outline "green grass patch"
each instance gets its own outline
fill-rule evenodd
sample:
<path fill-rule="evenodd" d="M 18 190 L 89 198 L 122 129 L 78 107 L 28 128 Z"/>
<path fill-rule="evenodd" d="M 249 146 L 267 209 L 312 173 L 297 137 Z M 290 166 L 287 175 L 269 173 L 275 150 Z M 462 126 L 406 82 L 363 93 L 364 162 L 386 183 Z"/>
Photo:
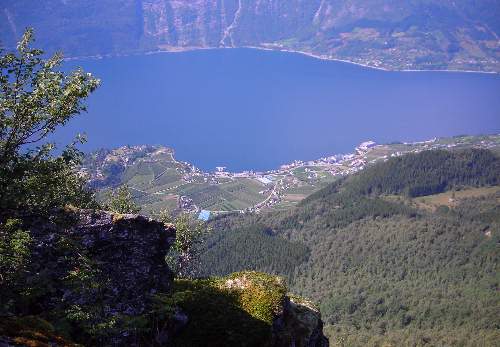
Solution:
<path fill-rule="evenodd" d="M 239 272 L 226 277 L 218 278 L 190 280 L 180 279 L 175 281 L 174 288 L 177 297 L 183 298 L 177 303 L 189 316 L 189 322 L 174 341 L 174 346 L 271 346 L 271 329 L 274 317 L 280 314 L 287 289 L 279 277 L 256 272 Z"/>

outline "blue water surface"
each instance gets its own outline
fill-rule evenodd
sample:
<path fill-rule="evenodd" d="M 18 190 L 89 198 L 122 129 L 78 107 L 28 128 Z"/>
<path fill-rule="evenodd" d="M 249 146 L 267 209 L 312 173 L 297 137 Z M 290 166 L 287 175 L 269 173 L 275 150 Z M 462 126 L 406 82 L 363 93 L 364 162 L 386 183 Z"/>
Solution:
<path fill-rule="evenodd" d="M 296 159 L 315 159 L 326 155 L 349 152 L 359 143 L 366 140 L 374 140 L 381 143 L 396 141 L 416 141 L 442 136 L 500 133 L 500 75 L 445 72 L 386 72 L 340 62 L 319 60 L 299 54 L 248 49 L 219 49 L 75 61 L 66 63 L 67 68 L 80 66 L 102 79 L 102 85 L 88 100 L 88 113 L 80 116 L 54 136 L 58 143 L 68 143 L 78 131 L 87 134 L 89 142 L 82 148 L 89 150 L 139 144 L 162 144 L 174 148 L 178 158 L 188 161 L 205 170 L 212 170 L 217 166 L 226 166 L 232 171 L 272 169 Z"/>

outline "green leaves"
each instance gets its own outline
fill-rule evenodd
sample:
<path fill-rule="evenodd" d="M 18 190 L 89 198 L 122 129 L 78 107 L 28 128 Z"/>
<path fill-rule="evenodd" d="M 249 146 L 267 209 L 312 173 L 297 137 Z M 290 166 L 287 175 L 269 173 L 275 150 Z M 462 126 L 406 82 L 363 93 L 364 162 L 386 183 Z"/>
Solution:
<path fill-rule="evenodd" d="M 0 315 L 10 311 L 15 304 L 11 293 L 17 289 L 22 288 L 30 256 L 30 247 L 32 240 L 30 232 L 22 229 L 22 222 L 18 219 L 7 219 L 4 223 L 0 223 Z"/>
<path fill-rule="evenodd" d="M 54 148 L 53 144 L 43 142 L 47 136 L 85 110 L 84 100 L 99 86 L 99 80 L 79 69 L 68 74 L 58 70 L 62 62 L 62 54 L 57 54 L 45 60 L 42 51 L 30 47 L 34 35 L 32 29 L 27 29 L 19 43 L 15 52 L 7 53 L 0 56 L 0 207 L 6 209 L 26 209 L 40 212 L 70 204 L 80 207 L 88 207 L 95 206 L 93 195 L 86 187 L 86 181 L 73 171 L 81 158 L 73 143 L 66 149 L 61 157 L 52 158 L 50 154 Z"/>
<path fill-rule="evenodd" d="M 128 186 L 124 185 L 113 191 L 109 192 L 106 201 L 106 209 L 116 213 L 125 214 L 133 214 L 138 213 L 141 209 L 133 200 L 132 195 Z"/>
<path fill-rule="evenodd" d="M 194 276 L 196 267 L 205 235 L 210 231 L 203 222 L 195 220 L 191 215 L 183 213 L 176 217 L 172 217 L 168 211 L 161 211 L 156 218 L 164 223 L 171 223 L 175 224 L 176 230 L 176 240 L 166 257 L 167 264 L 179 277 L 190 278 Z"/>
<path fill-rule="evenodd" d="M 21 146 L 39 142 L 61 125 L 65 124 L 69 119 L 85 110 L 83 102 L 99 85 L 100 81 L 91 75 L 79 69 L 67 75 L 57 69 L 61 64 L 63 55 L 57 54 L 46 60 L 41 58 L 43 51 L 32 49 L 28 46 L 33 40 L 33 31 L 28 29 L 19 43 L 17 49 L 17 53 L 10 53 L 0 58 L 0 68 L 1 72 L 0 85 L 2 96 L 0 100 L 0 160 L 4 161 L 8 160 L 19 151 Z"/>
<path fill-rule="evenodd" d="M 29 246 L 32 240 L 29 231 L 26 231 L 21 228 L 21 221 L 17 219 L 9 219 L 4 223 L 0 225 L 0 283 L 11 280 L 16 273 L 21 271 L 25 265 L 30 253 Z"/>

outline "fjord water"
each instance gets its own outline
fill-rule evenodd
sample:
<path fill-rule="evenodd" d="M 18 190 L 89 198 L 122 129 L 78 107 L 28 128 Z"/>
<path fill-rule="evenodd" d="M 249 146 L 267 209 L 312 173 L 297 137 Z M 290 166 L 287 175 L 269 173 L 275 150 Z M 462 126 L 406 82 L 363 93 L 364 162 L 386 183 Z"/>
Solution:
<path fill-rule="evenodd" d="M 88 112 L 73 121 L 55 137 L 59 143 L 69 142 L 76 132 L 86 132 L 89 141 L 83 148 L 87 150 L 139 144 L 162 144 L 174 148 L 179 159 L 188 161 L 205 170 L 212 170 L 217 166 L 225 166 L 234 171 L 272 169 L 296 159 L 308 160 L 338 153 L 351 152 L 355 145 L 365 140 L 374 140 L 381 143 L 396 141 L 418 141 L 441 136 L 500 133 L 500 75 L 450 72 L 387 72 L 340 62 L 320 60 L 299 54 L 248 49 L 219 49 L 75 61 L 68 62 L 67 67 L 80 66 L 102 79 L 102 85 L 88 101 Z"/>

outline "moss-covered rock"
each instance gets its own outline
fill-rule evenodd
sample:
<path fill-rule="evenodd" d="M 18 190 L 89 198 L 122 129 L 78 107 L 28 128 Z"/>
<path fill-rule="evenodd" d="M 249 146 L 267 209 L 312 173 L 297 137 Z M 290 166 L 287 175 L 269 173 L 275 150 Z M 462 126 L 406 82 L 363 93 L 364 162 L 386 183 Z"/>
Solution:
<path fill-rule="evenodd" d="M 299 347 L 314 346 L 322 347 L 327 346 L 328 342 L 322 333 L 322 324 L 319 311 L 308 301 L 295 297 L 291 298 L 287 296 L 287 289 L 283 280 L 279 277 L 257 272 L 238 272 L 225 277 L 197 280 L 176 280 L 174 287 L 177 304 L 188 314 L 189 322 L 174 340 L 174 346 L 295 346 Z"/>
<path fill-rule="evenodd" d="M 240 272 L 229 275 L 221 280 L 219 280 L 221 289 L 232 292 L 237 298 L 238 305 L 253 318 L 260 320 L 268 324 L 272 324 L 275 318 L 283 313 L 283 305 L 287 289 L 282 278 L 263 273 L 255 272 Z"/>

